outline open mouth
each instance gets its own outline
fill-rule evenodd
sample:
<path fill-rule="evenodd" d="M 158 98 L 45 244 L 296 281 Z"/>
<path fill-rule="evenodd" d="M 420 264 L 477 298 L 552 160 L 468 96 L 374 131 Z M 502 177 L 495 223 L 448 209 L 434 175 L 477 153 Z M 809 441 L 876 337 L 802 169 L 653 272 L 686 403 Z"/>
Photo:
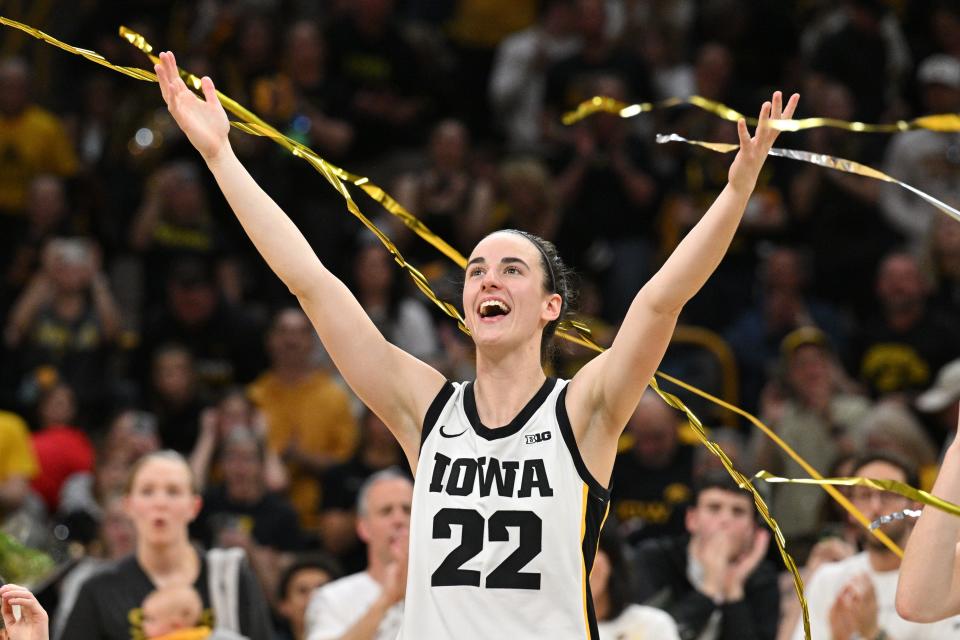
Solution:
<path fill-rule="evenodd" d="M 511 310 L 509 306 L 503 301 L 498 299 L 488 299 L 481 303 L 478 310 L 478 314 L 481 319 L 491 319 L 509 314 Z"/>

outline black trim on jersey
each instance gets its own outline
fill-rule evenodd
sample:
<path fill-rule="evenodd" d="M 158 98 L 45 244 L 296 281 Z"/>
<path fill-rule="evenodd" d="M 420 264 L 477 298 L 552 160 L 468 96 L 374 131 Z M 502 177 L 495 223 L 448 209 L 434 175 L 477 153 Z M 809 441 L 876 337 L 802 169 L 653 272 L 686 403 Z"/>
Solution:
<path fill-rule="evenodd" d="M 509 424 L 498 428 L 489 428 L 482 423 L 477 412 L 476 401 L 474 393 L 474 382 L 467 383 L 464 392 L 464 409 L 469 421 L 477 435 L 487 440 L 496 440 L 516 434 L 529 420 L 535 411 L 542 405 L 553 389 L 557 382 L 556 378 L 548 377 L 541 387 Z"/>
<path fill-rule="evenodd" d="M 586 580 L 586 597 L 587 617 L 590 630 L 589 640 L 597 640 L 599 636 L 596 614 L 594 609 L 592 594 L 589 582 L 589 578 L 595 559 L 598 547 L 600 534 L 609 510 L 609 501 L 600 499 L 594 496 L 588 496 L 585 517 L 585 527 L 582 548 Z"/>
<path fill-rule="evenodd" d="M 450 382 L 446 381 L 430 405 L 426 413 L 421 430 L 420 450 L 422 451 L 423 445 L 439 418 L 441 412 L 448 401 L 455 391 L 454 385 Z"/>
<path fill-rule="evenodd" d="M 586 467 L 579 450 L 566 408 L 565 401 L 566 394 L 569 384 L 561 390 L 557 400 L 557 416 L 561 433 L 580 477 L 589 488 L 591 493 L 597 498 L 606 501 L 610 499 L 610 491 L 597 481 Z"/>

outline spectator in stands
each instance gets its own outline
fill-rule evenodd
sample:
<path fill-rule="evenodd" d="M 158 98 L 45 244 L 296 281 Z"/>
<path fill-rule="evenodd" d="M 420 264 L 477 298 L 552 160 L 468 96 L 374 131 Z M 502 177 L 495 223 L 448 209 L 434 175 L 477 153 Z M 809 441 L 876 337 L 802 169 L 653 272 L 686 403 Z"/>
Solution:
<path fill-rule="evenodd" d="M 85 582 L 64 627 L 69 632 L 71 640 L 98 640 L 102 638 L 124 638 L 143 635 L 141 602 L 158 585 L 176 583 L 192 585 L 200 594 L 205 610 L 211 609 L 214 599 L 209 587 L 224 579 L 223 575 L 208 582 L 210 572 L 216 570 L 206 556 L 200 554 L 189 542 L 187 527 L 200 510 L 201 501 L 194 488 L 189 466 L 182 457 L 174 452 L 158 452 L 144 457 L 136 465 L 131 475 L 125 499 L 126 506 L 136 529 L 136 552 Z M 266 601 L 248 565 L 244 561 L 240 564 L 233 605 L 238 614 L 241 633 L 251 638 L 268 638 L 271 631 Z"/>
<path fill-rule="evenodd" d="M 494 204 L 493 185 L 472 170 L 469 133 L 461 121 L 448 119 L 440 122 L 432 130 L 427 148 L 428 166 L 419 171 L 401 176 L 395 187 L 397 200 L 434 232 L 462 250 L 472 246 L 480 238 L 489 221 Z M 432 247 L 412 237 L 417 244 L 410 246 L 410 256 L 426 261 L 438 256 Z"/>
<path fill-rule="evenodd" d="M 842 456 L 853 452 L 864 439 L 859 426 L 871 406 L 869 401 L 853 392 L 825 333 L 814 327 L 801 327 L 788 334 L 781 343 L 782 376 L 770 382 L 762 397 L 762 418 L 780 437 L 817 470 L 829 469 Z M 774 487 L 771 509 L 786 536 L 798 544 L 813 546 L 820 532 L 819 516 L 826 496 L 819 487 L 796 485 L 779 485 Z M 803 476 L 803 469 L 765 436 L 755 431 L 754 455 L 757 468 L 788 477 Z"/>
<path fill-rule="evenodd" d="M 18 415 L 0 410 L 0 522 L 6 519 L 7 515 L 18 510 L 23 504 L 29 491 L 29 483 L 38 473 L 38 464 L 30 439 L 28 426 Z"/>
<path fill-rule="evenodd" d="M 811 257 L 794 248 L 782 246 L 770 250 L 759 265 L 754 305 L 745 310 L 724 334 L 737 359 L 740 382 L 740 397 L 742 405 L 749 410 L 757 408 L 762 388 L 781 359 L 780 346 L 786 335 L 803 326 L 815 326 L 824 331 L 836 351 L 843 356 L 849 333 L 838 309 L 809 295 Z"/>
<path fill-rule="evenodd" d="M 200 417 L 205 405 L 193 357 L 189 350 L 175 343 L 158 347 L 152 358 L 150 391 L 146 401 L 156 419 L 156 428 L 162 447 L 175 450 L 187 456 L 194 448 L 199 434 Z"/>
<path fill-rule="evenodd" d="M 895 638 L 899 640 L 936 640 L 955 637 L 956 631 L 954 619 L 930 625 L 908 622 L 897 613 L 894 603 L 901 560 L 877 538 L 861 527 L 864 551 L 841 561 L 822 565 L 806 586 L 812 637 L 853 638 Z M 916 470 L 894 456 L 875 451 L 858 460 L 852 475 L 883 480 L 894 480 L 917 486 Z M 896 494 L 865 487 L 852 487 L 852 502 L 870 521 L 905 508 L 916 508 L 916 504 Z M 885 524 L 883 530 L 891 540 L 903 548 L 915 523 L 907 518 Z M 804 638 L 802 624 L 797 624 L 792 637 L 796 640 Z"/>
<path fill-rule="evenodd" d="M 506 136 L 509 150 L 530 152 L 540 148 L 542 122 L 540 117 L 543 109 L 547 69 L 553 64 L 576 53 L 579 43 L 574 31 L 576 10 L 573 0 L 548 0 L 540 7 L 538 20 L 535 25 L 507 36 L 497 47 L 490 80 L 489 97 L 501 129 Z M 516 227 L 535 233 L 532 229 Z"/>
<path fill-rule="evenodd" d="M 76 400 L 72 389 L 67 384 L 59 383 L 43 393 L 37 408 L 37 422 L 39 430 L 32 435 L 33 445 L 41 470 L 31 483 L 32 488 L 42 499 L 49 514 L 56 513 L 59 507 L 62 489 L 74 474 L 91 474 L 94 467 L 94 448 L 85 432 L 76 426 L 77 410 Z"/>
<path fill-rule="evenodd" d="M 149 367 L 154 354 L 161 346 L 173 343 L 180 344 L 187 348 L 193 356 L 199 382 L 211 393 L 221 392 L 233 385 L 250 381 L 263 366 L 263 358 L 257 325 L 242 307 L 229 304 L 218 289 L 216 279 L 209 265 L 194 258 L 184 258 L 171 266 L 167 282 L 167 304 L 146 319 L 142 333 L 142 342 L 136 365 L 142 382 L 149 377 Z"/>
<path fill-rule="evenodd" d="M 356 132 L 355 151 L 357 158 L 368 159 L 384 151 L 382 141 L 386 139 L 409 144 L 422 133 L 421 124 L 427 101 L 424 96 L 417 55 L 393 18 L 395 13 L 393 0 L 362 0 L 347 5 L 342 17 L 329 25 L 326 36 L 328 44 L 327 69 L 334 103 L 343 107 L 335 114 L 348 120 Z"/>
<path fill-rule="evenodd" d="M 360 490 L 368 478 L 377 472 L 392 468 L 407 469 L 408 463 L 403 451 L 382 420 L 371 411 L 366 410 L 360 422 L 361 431 L 358 447 L 353 457 L 348 461 L 330 468 L 323 476 L 323 491 L 319 517 L 323 543 L 326 550 L 338 558 L 343 568 L 348 572 L 362 571 L 366 563 L 366 553 L 357 535 L 356 508 Z"/>
<path fill-rule="evenodd" d="M 935 217 L 931 223 L 931 231 L 927 238 L 924 256 L 926 269 L 933 285 L 932 306 L 940 311 L 956 317 L 960 312 L 960 223 L 952 218 L 941 215 Z"/>
<path fill-rule="evenodd" d="M 148 178 L 144 198 L 131 224 L 130 247 L 144 256 L 143 297 L 148 306 L 162 301 L 164 286 L 172 269 L 184 258 L 191 258 L 203 263 L 214 272 L 218 291 L 227 302 L 234 304 L 240 302 L 242 295 L 237 265 L 224 243 L 224 233 L 216 224 L 208 203 L 208 198 L 197 167 L 187 161 L 165 164 Z"/>
<path fill-rule="evenodd" d="M 274 636 L 274 640 L 306 640 L 305 615 L 310 598 L 315 591 L 326 584 L 340 577 L 340 572 L 333 561 L 322 555 L 311 554 L 295 556 L 293 563 L 284 570 L 280 578 L 277 594 L 277 610 L 285 627 L 281 632 Z"/>
<path fill-rule="evenodd" d="M 885 156 L 884 171 L 889 174 L 937 198 L 956 201 L 960 196 L 960 166 L 953 150 L 957 142 L 957 133 L 926 130 L 900 132 L 892 137 Z M 955 113 L 960 111 L 960 60 L 948 54 L 935 54 L 925 59 L 918 67 L 917 74 L 925 114 Z M 932 226 L 936 218 L 941 217 L 936 210 L 897 185 L 890 184 L 883 187 L 880 201 L 884 215 L 907 239 L 913 252 L 919 251 L 933 230 Z"/>
<path fill-rule="evenodd" d="M 266 441 L 269 448 L 283 457 L 290 483 L 289 495 L 303 525 L 312 528 L 316 526 L 316 510 L 320 497 L 320 475 L 333 466 L 347 461 L 356 449 L 358 434 L 356 422 L 351 412 L 349 395 L 317 361 L 317 344 L 315 334 L 305 314 L 298 308 L 285 308 L 275 315 L 267 336 L 267 351 L 272 365 L 248 387 L 249 397 L 263 414 L 266 421 Z"/>
<path fill-rule="evenodd" d="M 676 624 L 669 614 L 657 608 L 632 603 L 632 581 L 623 541 L 616 532 L 616 527 L 605 527 L 601 533 L 598 548 L 589 577 L 589 583 L 593 606 L 598 623 L 598 640 L 615 640 L 634 637 L 653 638 L 660 640 L 679 640 Z"/>
<path fill-rule="evenodd" d="M 0 308 L 5 309 L 29 282 L 31 278 L 42 266 L 41 262 L 42 250 L 53 237 L 72 235 L 77 230 L 68 215 L 68 202 L 63 178 L 50 174 L 43 174 L 32 179 L 27 190 L 25 215 L 19 224 L 0 240 L 3 253 L 0 257 L 0 268 L 3 280 L 0 284 Z"/>
<path fill-rule="evenodd" d="M 20 401 L 31 405 L 45 384 L 62 378 L 74 389 L 81 407 L 98 409 L 109 396 L 106 362 L 107 353 L 120 332 L 121 319 L 102 264 L 98 247 L 91 241 L 75 238 L 61 238 L 50 241 L 44 249 L 41 269 L 33 278 L 13 307 L 6 326 L 5 338 L 8 348 L 16 350 L 15 366 L 20 373 Z"/>
<path fill-rule="evenodd" d="M 629 421 L 625 430 L 633 445 L 617 456 L 611 481 L 611 510 L 620 524 L 623 534 L 631 542 L 668 535 L 678 535 L 684 533 L 684 516 L 692 494 L 694 448 L 679 443 L 679 430 L 682 424 L 682 414 L 667 406 L 653 391 L 647 390 Z"/>
<path fill-rule="evenodd" d="M 941 456 L 946 452 L 946 448 L 953 442 L 956 436 L 956 429 L 960 412 L 960 359 L 949 362 L 939 370 L 934 385 L 918 396 L 915 403 L 916 408 L 922 412 L 935 415 L 938 425 L 942 431 L 942 437 L 938 439 L 942 443 Z"/>
<path fill-rule="evenodd" d="M 854 350 L 853 369 L 874 395 L 901 393 L 912 394 L 928 386 L 936 372 L 960 350 L 954 323 L 928 306 L 929 287 L 915 258 L 905 253 L 893 253 L 886 257 L 879 268 L 876 280 L 876 296 L 880 306 L 879 313 L 869 319 L 861 329 L 857 346 Z"/>
<path fill-rule="evenodd" d="M 61 122 L 57 116 L 31 101 L 31 69 L 22 58 L 8 58 L 0 62 L 0 83 L 4 88 L 0 102 L 0 224 L 1 236 L 6 236 L 15 217 L 22 214 L 27 201 L 27 191 L 31 181 L 36 176 L 49 173 L 64 177 L 74 176 L 78 168 L 78 161 Z"/>
<path fill-rule="evenodd" d="M 614 114 L 599 114 L 574 126 L 575 144 L 565 149 L 556 183 L 558 194 L 565 207 L 558 237 L 559 249 L 577 265 L 601 276 L 605 319 L 612 321 L 623 317 L 634 293 L 645 283 L 652 271 L 654 224 L 661 196 L 647 153 L 646 142 L 631 133 L 627 121 Z M 593 94 L 609 96 L 621 100 L 630 100 L 626 84 L 621 76 L 604 75 L 593 78 L 588 86 Z M 593 229 L 593 233 L 584 233 L 585 228 Z M 596 4 L 584 1 L 581 5 Z"/>
<path fill-rule="evenodd" d="M 686 516 L 687 536 L 674 536 L 644 541 L 636 551 L 639 602 L 644 602 L 656 597 L 657 606 L 663 608 L 676 620 L 682 639 L 709 638 L 720 640 L 773 639 L 776 633 L 779 609 L 779 595 L 775 570 L 764 558 L 770 538 L 769 532 L 757 525 L 751 495 L 743 490 L 723 471 L 703 477 L 697 484 L 693 503 Z"/>
<path fill-rule="evenodd" d="M 406 583 L 408 538 L 413 485 L 407 476 L 398 471 L 386 470 L 371 476 L 361 489 L 358 499 L 358 535 L 368 544 L 368 564 L 366 570 L 329 583 L 314 593 L 307 608 L 307 640 L 331 640 L 350 637 L 384 640 L 397 637 L 402 619 Z"/>
<path fill-rule="evenodd" d="M 353 265 L 354 290 L 361 305 L 387 339 L 405 351 L 427 362 L 437 361 L 439 354 L 439 346 L 433 321 L 427 309 L 421 301 L 406 292 L 407 282 L 403 273 L 397 270 L 390 255 L 380 246 L 364 235 L 356 252 Z"/>

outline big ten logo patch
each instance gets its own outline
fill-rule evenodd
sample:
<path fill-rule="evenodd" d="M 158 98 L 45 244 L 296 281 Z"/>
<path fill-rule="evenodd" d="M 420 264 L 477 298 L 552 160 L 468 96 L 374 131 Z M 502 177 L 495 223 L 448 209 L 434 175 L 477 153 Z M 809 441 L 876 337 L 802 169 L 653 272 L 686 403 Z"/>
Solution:
<path fill-rule="evenodd" d="M 532 444 L 546 441 L 551 439 L 552 435 L 552 431 L 546 431 L 540 433 L 525 435 L 525 444 Z"/>

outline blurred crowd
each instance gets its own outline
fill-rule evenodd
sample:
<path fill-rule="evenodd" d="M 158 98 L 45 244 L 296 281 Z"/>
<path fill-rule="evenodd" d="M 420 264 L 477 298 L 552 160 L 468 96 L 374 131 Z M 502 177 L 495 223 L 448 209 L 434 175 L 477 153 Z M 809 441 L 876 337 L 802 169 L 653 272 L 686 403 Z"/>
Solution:
<path fill-rule="evenodd" d="M 407 460 L 387 429 L 342 383 L 296 301 L 258 257 L 151 84 L 129 79 L 4 28 L 0 43 L 0 530 L 53 555 L 61 569 L 38 592 L 65 638 L 94 637 L 66 627 L 86 579 L 133 552 L 150 519 L 131 507 L 131 472 L 147 453 L 178 451 L 203 501 L 188 533 L 202 548 L 244 548 L 253 590 L 262 593 L 265 623 L 281 639 L 340 637 L 329 611 L 359 607 L 348 590 L 312 596 L 313 589 L 339 576 L 366 575 L 393 598 L 379 623 L 388 624 L 402 595 L 389 537 L 408 520 Z M 960 2 L 873 0 L 234 0 L 38 1 L 5 14 L 123 65 L 148 68 L 147 58 L 116 35 L 121 23 L 178 55 L 178 63 L 333 163 L 372 179 L 463 254 L 491 230 L 513 226 L 552 240 L 579 275 L 579 315 L 607 345 L 634 295 L 725 186 L 729 157 L 683 145 L 657 145 L 653 134 L 675 132 L 693 139 L 736 142 L 736 125 L 691 107 L 665 108 L 627 120 L 602 113 L 565 128 L 559 117 L 593 94 L 637 102 L 696 94 L 753 115 L 773 89 L 801 93 L 799 114 L 878 123 L 960 111 Z M 960 380 L 960 224 L 898 186 L 780 159 L 768 160 L 730 252 L 706 287 L 685 310 L 662 369 L 756 415 L 823 475 L 876 474 L 930 488 L 943 449 L 956 435 Z M 592 586 L 598 618 L 657 625 L 632 607 L 641 602 L 667 611 L 682 638 L 795 638 L 798 610 L 777 552 L 758 528 L 749 498 L 718 478 L 719 462 L 698 444 L 685 419 L 651 395 L 643 400 L 626 429 L 613 477 L 611 514 Z M 472 342 L 418 292 L 374 236 L 348 214 L 341 198 L 314 170 L 267 139 L 233 132 L 237 155 L 304 233 L 323 262 L 346 283 L 388 339 L 455 379 L 472 379 Z M 942 637 L 898 628 L 885 580 L 898 566 L 817 487 L 762 486 L 791 550 L 809 578 L 807 594 L 823 630 L 845 639 L 883 629 L 898 639 Z M 778 144 L 867 164 L 960 207 L 960 134 L 921 130 L 888 135 L 820 128 L 781 135 Z M 742 471 L 804 477 L 801 466 L 749 424 L 689 393 L 678 391 Z M 459 304 L 460 270 L 358 191 L 357 201 L 444 298 Z M 871 492 L 847 493 L 870 519 L 911 505 L 907 500 Z M 551 375 L 570 377 L 592 354 L 561 343 L 548 364 Z M 175 592 L 154 601 L 189 601 L 194 596 Z M 909 535 L 910 521 L 900 521 L 890 537 Z M 382 499 L 393 505 L 386 516 L 371 503 Z"/>

